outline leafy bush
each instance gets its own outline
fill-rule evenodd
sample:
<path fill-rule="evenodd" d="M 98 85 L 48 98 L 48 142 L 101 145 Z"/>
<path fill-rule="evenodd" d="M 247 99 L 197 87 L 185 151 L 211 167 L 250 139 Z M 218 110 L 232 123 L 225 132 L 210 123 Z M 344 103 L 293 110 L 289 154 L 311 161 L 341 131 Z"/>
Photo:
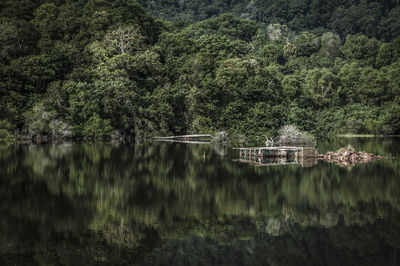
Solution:
<path fill-rule="evenodd" d="M 11 133 L 12 127 L 8 121 L 5 120 L 1 121 L 0 119 L 0 142 L 6 142 L 6 143 L 10 142 L 14 142 L 15 140 L 14 136 Z"/>
<path fill-rule="evenodd" d="M 63 139 L 72 137 L 72 128 L 66 123 L 59 119 L 56 110 L 48 111 L 42 102 L 40 102 L 33 107 L 32 110 L 25 113 L 25 117 L 26 121 L 29 131 L 32 135 L 48 135 L 54 139 Z"/>
<path fill-rule="evenodd" d="M 85 124 L 83 131 L 83 134 L 85 138 L 90 139 L 105 139 L 110 137 L 112 133 L 112 129 L 110 120 L 108 119 L 101 119 L 99 115 L 95 112 Z"/>

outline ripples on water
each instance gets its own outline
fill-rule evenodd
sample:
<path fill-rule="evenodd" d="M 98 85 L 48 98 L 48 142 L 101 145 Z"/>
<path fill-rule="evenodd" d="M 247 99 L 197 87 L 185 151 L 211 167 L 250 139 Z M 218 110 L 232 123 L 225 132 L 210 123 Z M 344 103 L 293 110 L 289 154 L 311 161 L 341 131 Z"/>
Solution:
<path fill-rule="evenodd" d="M 128 264 L 149 265 L 400 265 L 400 231 L 400 159 L 400 139 L 366 139 L 342 139 L 318 146 L 321 153 L 352 144 L 355 149 L 382 155 L 387 158 L 371 163 L 345 167 L 321 162 L 308 168 L 301 164 L 277 165 L 262 167 L 233 161 L 239 158 L 238 151 L 205 145 L 195 145 L 159 143 L 148 145 L 74 144 L 52 145 L 22 145 L 0 146 L 0 265 L 124 265 Z"/>

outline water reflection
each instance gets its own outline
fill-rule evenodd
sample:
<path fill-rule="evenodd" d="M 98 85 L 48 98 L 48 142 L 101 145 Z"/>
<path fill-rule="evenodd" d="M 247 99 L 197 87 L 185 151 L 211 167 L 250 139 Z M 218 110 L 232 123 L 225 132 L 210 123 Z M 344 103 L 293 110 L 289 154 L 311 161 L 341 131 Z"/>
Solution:
<path fill-rule="evenodd" d="M 240 154 L 240 159 L 232 161 L 237 162 L 244 163 L 259 166 L 264 166 L 287 165 L 299 165 L 302 167 L 310 167 L 314 166 L 318 164 L 318 158 L 306 158 L 294 156 L 286 157 L 264 157 L 252 156 L 248 156 L 244 154 Z"/>
<path fill-rule="evenodd" d="M 292 265 L 339 265 L 380 265 L 398 262 L 396 253 L 400 247 L 400 196 L 398 192 L 400 185 L 400 161 L 386 159 L 348 169 L 322 162 L 311 168 L 302 168 L 300 164 L 270 167 L 260 167 L 234 162 L 238 151 L 216 149 L 207 145 L 193 145 L 158 143 L 153 145 L 117 146 L 105 144 L 25 145 L 0 147 L 0 216 L 0 264 L 46 264 L 53 265 L 168 264 L 175 265 L 200 264 L 231 265 L 235 264 Z M 356 149 L 383 155 L 398 152 L 399 142 L 392 140 L 377 142 L 374 138 L 353 144 Z M 339 147 L 349 144 L 341 139 L 339 143 L 326 144 Z"/>

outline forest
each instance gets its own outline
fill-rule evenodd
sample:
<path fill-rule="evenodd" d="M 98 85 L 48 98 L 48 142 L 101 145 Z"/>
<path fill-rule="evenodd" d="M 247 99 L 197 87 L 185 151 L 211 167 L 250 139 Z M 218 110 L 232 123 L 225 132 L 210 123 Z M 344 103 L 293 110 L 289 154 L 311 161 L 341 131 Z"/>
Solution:
<path fill-rule="evenodd" d="M 124 139 L 144 140 L 156 135 L 195 133 L 212 133 L 225 130 L 232 136 L 275 136 L 282 125 L 292 124 L 321 138 L 343 134 L 400 134 L 400 12 L 399 1 L 345 1 L 333 2 L 318 0 L 289 1 L 273 0 L 264 1 L 216 0 L 203 1 L 193 0 L 171 1 L 97 0 L 5 0 L 0 2 L 0 139 L 12 139 L 13 135 L 44 136 L 54 139 L 74 138 L 91 140 Z"/>
<path fill-rule="evenodd" d="M 146 9 L 156 16 L 167 20 L 182 21 L 198 21 L 207 19 L 225 13 L 231 13 L 241 18 L 252 19 L 267 25 L 276 23 L 285 24 L 293 30 L 300 32 L 306 30 L 321 34 L 327 31 L 333 31 L 344 37 L 349 34 L 363 33 L 369 37 L 373 37 L 388 41 L 399 36 L 400 32 L 400 12 L 399 1 L 395 0 L 350 0 L 346 1 L 342 0 L 335 1 L 317 0 L 205 0 L 182 0 L 178 1 L 164 0 L 154 0 L 150 1 L 142 0 L 138 0 Z"/>

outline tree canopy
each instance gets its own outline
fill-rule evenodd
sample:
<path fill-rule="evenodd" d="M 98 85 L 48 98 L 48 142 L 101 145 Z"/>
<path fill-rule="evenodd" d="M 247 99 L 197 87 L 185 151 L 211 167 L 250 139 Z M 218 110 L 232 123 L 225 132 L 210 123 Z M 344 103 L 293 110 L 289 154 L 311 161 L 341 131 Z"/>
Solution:
<path fill-rule="evenodd" d="M 180 11 L 198 10 L 185 20 L 203 20 L 198 22 L 176 22 L 158 20 L 150 15 L 134 0 L 45 1 L 17 0 L 1 2 L 0 37 L 0 120 L 12 126 L 6 130 L 35 135 L 48 135 L 54 137 L 82 137 L 90 139 L 109 138 L 116 135 L 139 139 L 164 134 L 209 133 L 226 130 L 234 135 L 261 135 L 274 136 L 282 125 L 293 124 L 320 137 L 343 133 L 399 134 L 400 82 L 400 39 L 394 17 L 399 7 L 397 1 L 348 1 L 333 5 L 325 1 L 250 1 L 181 1 L 177 2 L 159 1 L 146 2 L 145 7 L 164 18 L 164 8 L 177 13 L 167 19 L 178 20 Z M 238 14 L 247 9 L 248 15 Z"/>

